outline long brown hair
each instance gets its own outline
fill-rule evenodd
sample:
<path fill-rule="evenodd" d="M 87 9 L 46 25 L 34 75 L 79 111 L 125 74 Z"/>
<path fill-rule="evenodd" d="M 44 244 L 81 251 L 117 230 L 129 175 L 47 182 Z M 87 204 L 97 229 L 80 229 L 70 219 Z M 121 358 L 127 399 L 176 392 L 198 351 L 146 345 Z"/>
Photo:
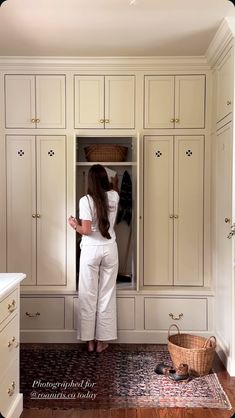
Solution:
<path fill-rule="evenodd" d="M 90 169 L 88 173 L 88 194 L 93 198 L 95 205 L 99 229 L 102 236 L 108 239 L 112 239 L 108 231 L 110 226 L 110 223 L 108 217 L 108 200 L 106 192 L 110 190 L 110 186 L 106 170 L 103 166 L 99 164 L 94 164 Z"/>

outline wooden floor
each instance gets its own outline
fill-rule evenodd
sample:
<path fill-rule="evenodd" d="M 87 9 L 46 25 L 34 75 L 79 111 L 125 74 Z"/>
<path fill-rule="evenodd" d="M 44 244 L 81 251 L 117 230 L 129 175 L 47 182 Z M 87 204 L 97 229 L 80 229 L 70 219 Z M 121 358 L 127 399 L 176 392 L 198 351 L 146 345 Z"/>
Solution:
<path fill-rule="evenodd" d="M 228 374 L 218 358 L 216 359 L 214 368 L 223 387 L 232 405 L 232 410 L 223 410 L 195 408 L 191 409 L 187 408 L 156 408 L 146 409 L 148 408 L 140 409 L 128 409 L 106 410 L 79 410 L 75 409 L 69 410 L 52 410 L 48 409 L 36 410 L 30 410 L 24 409 L 24 410 L 20 418 L 184 418 L 188 417 L 203 418 L 232 418 L 235 411 L 235 377 L 231 378 Z"/>

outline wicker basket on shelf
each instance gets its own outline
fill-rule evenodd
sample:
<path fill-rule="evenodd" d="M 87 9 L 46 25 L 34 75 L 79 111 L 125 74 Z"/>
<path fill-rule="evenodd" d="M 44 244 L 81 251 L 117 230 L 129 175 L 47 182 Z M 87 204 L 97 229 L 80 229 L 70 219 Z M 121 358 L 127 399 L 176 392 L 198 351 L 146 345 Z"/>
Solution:
<path fill-rule="evenodd" d="M 182 363 L 188 364 L 189 368 L 192 373 L 200 376 L 205 375 L 209 373 L 212 367 L 215 352 L 216 344 L 216 339 L 213 335 L 207 339 L 204 337 L 196 336 L 191 334 L 187 334 L 181 333 L 177 325 L 173 324 L 169 327 L 168 334 L 168 349 L 173 363 L 176 369 Z M 173 326 L 177 329 L 177 334 L 173 335 L 170 335 L 170 331 Z"/>
<path fill-rule="evenodd" d="M 95 145 L 91 145 L 84 148 L 86 160 L 90 162 L 122 162 L 126 160 L 128 149 L 127 147 L 115 144 L 93 144 Z"/>

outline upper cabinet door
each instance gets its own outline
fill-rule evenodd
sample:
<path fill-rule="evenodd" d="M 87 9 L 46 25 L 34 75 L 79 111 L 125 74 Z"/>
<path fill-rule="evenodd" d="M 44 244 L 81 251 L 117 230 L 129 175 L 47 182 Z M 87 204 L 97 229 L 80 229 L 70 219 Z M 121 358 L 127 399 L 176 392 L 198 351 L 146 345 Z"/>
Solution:
<path fill-rule="evenodd" d="M 30 75 L 5 75 L 5 118 L 6 128 L 34 128 L 36 116 L 35 115 L 35 77 Z"/>
<path fill-rule="evenodd" d="M 61 75 L 55 76 L 57 75 L 43 75 L 41 76 L 36 76 L 36 124 L 38 128 L 48 128 L 61 129 L 65 128 L 65 76 Z"/>
<path fill-rule="evenodd" d="M 155 128 L 174 128 L 174 76 L 145 76 L 145 90 L 144 127 L 148 129 Z"/>
<path fill-rule="evenodd" d="M 5 75 L 5 108 L 6 128 L 65 128 L 65 76 L 61 75 L 44 75 L 40 76 L 22 75 Z"/>
<path fill-rule="evenodd" d="M 230 50 L 219 65 L 217 69 L 217 122 L 218 122 L 228 115 L 228 114 L 232 112 L 233 104 L 233 88 L 234 84 L 233 80 L 234 76 L 233 73 L 234 69 L 233 58 L 233 49 Z"/>
<path fill-rule="evenodd" d="M 105 128 L 116 129 L 133 129 L 135 126 L 135 76 L 125 76 L 122 75 L 118 76 L 105 76 Z"/>
<path fill-rule="evenodd" d="M 104 128 L 104 76 L 90 76 L 80 75 L 75 77 L 75 128 L 93 128 L 97 129 Z"/>
<path fill-rule="evenodd" d="M 175 128 L 205 128 L 205 75 L 189 75 L 187 76 L 175 76 Z"/>

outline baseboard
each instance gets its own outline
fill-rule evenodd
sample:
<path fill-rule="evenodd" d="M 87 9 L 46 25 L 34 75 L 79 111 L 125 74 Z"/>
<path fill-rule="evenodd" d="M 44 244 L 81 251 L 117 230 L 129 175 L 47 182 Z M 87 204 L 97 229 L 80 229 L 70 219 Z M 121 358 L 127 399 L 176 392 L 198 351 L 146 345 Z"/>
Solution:
<path fill-rule="evenodd" d="M 23 396 L 22 394 L 18 394 L 11 407 L 8 413 L 5 418 L 19 418 L 21 415 L 23 411 Z"/>
<path fill-rule="evenodd" d="M 77 337 L 76 330 L 22 330 L 20 336 L 20 341 L 23 343 L 78 343 Z M 168 331 L 158 331 L 136 330 L 119 330 L 118 333 L 118 339 L 113 342 L 118 343 L 155 344 L 167 344 L 168 336 Z M 201 335 L 207 338 L 212 334 L 208 332 L 197 332 L 197 335 Z"/>
<path fill-rule="evenodd" d="M 228 372 L 231 377 L 234 377 L 235 375 L 235 360 L 230 354 L 225 342 L 222 337 L 218 334 L 216 335 L 217 343 L 216 351 L 220 359 L 224 365 Z"/>

